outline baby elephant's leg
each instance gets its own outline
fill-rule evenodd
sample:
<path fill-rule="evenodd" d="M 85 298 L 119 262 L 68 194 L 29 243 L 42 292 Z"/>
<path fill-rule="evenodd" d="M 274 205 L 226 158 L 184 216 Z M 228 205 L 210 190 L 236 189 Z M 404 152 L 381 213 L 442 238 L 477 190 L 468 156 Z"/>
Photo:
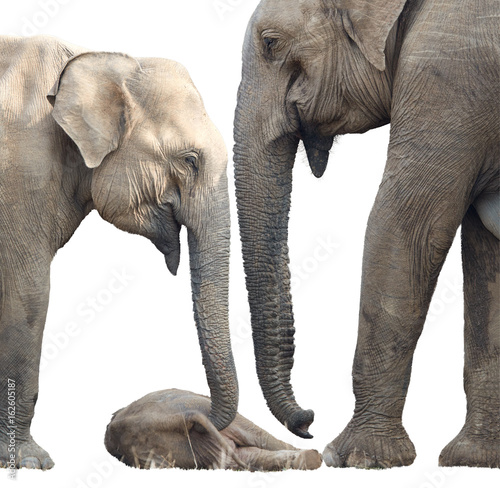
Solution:
<path fill-rule="evenodd" d="M 267 450 L 256 447 L 243 447 L 235 449 L 239 458 L 250 470 L 275 471 L 279 471 L 285 469 L 291 469 L 310 470 L 319 468 L 323 462 L 321 456 L 316 450 L 283 450 L 275 451 Z"/>
<path fill-rule="evenodd" d="M 220 433 L 234 443 L 236 447 L 236 453 L 239 459 L 251 470 L 259 470 L 270 471 L 286 469 L 300 469 L 305 470 L 316 469 L 320 467 L 322 463 L 321 455 L 315 450 L 300 450 L 289 444 L 282 442 L 244 417 L 238 414 L 232 424 Z"/>

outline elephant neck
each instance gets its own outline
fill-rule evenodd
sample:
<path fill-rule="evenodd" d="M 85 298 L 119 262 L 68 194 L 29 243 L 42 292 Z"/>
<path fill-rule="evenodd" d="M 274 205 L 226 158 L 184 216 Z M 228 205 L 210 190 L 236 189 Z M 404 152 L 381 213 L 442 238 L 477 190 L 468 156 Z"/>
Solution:
<path fill-rule="evenodd" d="M 386 61 L 386 67 L 384 71 L 380 71 L 369 63 L 356 63 L 355 66 L 360 67 L 358 71 L 353 67 L 354 74 L 353 79 L 354 88 L 351 95 L 355 104 L 363 107 L 362 111 L 367 119 L 366 124 L 359 132 L 363 132 L 368 129 L 375 128 L 389 123 L 391 119 L 391 112 L 393 88 L 394 83 L 397 73 L 399 59 L 405 36 L 408 23 L 408 15 L 406 7 L 397 22 L 395 23 L 388 36 L 385 49 Z M 364 94 L 362 97 L 356 96 L 360 93 Z"/>
<path fill-rule="evenodd" d="M 65 152 L 59 173 L 61 178 L 60 185 L 61 190 L 57 204 L 55 221 L 57 230 L 55 237 L 55 246 L 54 253 L 66 244 L 83 220 L 94 208 L 91 192 L 92 175 L 93 170 L 87 168 L 80 153 L 75 145 L 68 137 L 68 142 L 65 146 Z"/>
<path fill-rule="evenodd" d="M 390 123 L 391 115 L 392 89 L 393 83 L 392 71 L 388 65 L 384 71 L 380 71 L 367 61 L 363 54 L 359 50 L 353 60 L 348 60 L 348 66 L 345 71 L 349 73 L 345 81 L 344 104 L 344 111 L 346 122 L 340 133 L 363 133 L 369 130 Z"/>
<path fill-rule="evenodd" d="M 388 37 L 386 45 L 386 58 L 387 70 L 392 80 L 395 78 L 400 55 L 405 37 L 406 37 L 407 28 L 411 21 L 410 17 L 412 12 L 409 6 L 409 2 L 407 2 L 401 14 L 391 30 Z"/>

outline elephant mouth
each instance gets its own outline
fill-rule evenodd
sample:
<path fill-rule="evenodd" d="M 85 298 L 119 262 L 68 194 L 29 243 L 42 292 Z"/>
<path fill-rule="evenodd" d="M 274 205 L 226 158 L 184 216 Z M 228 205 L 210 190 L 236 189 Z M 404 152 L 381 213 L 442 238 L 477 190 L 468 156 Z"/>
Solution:
<path fill-rule="evenodd" d="M 329 156 L 329 152 L 333 144 L 334 136 L 330 135 L 325 136 L 320 134 L 318 128 L 308 129 L 301 126 L 300 131 L 300 136 L 303 142 L 310 167 L 313 174 L 316 178 L 322 177 L 327 167 Z"/>
<path fill-rule="evenodd" d="M 154 243 L 158 250 L 164 254 L 166 264 L 169 271 L 175 276 L 177 272 L 180 260 L 180 244 L 179 235 L 177 235 L 177 242 L 176 247 L 163 243 Z"/>
<path fill-rule="evenodd" d="M 163 210 L 160 225 L 159 223 L 161 237 L 152 241 L 159 251 L 164 255 L 166 264 L 169 271 L 175 276 L 177 272 L 180 260 L 180 234 L 181 226 L 175 218 L 173 209 L 171 205 L 166 205 Z"/>

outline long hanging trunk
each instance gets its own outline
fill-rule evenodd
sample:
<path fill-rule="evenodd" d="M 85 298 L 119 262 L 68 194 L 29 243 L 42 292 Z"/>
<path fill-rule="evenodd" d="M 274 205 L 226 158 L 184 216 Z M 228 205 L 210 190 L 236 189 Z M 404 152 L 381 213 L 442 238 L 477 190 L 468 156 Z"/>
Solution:
<path fill-rule="evenodd" d="M 229 205 L 226 185 L 226 190 L 204 203 L 204 210 L 200 213 L 199 221 L 188 229 L 192 289 L 194 312 L 203 361 L 210 390 L 212 404 L 209 419 L 219 431 L 230 425 L 237 412 L 238 400 L 238 386 L 234 362 L 231 349 L 228 315 L 228 295 L 230 231 Z"/>
<path fill-rule="evenodd" d="M 292 186 L 292 171 L 298 140 L 297 136 L 283 136 L 268 142 L 251 107 L 259 104 L 248 100 L 243 86 L 240 91 L 235 123 L 235 146 L 234 153 L 237 203 L 239 223 L 250 308 L 257 369 L 260 384 L 270 410 L 289 430 L 300 437 L 312 438 L 307 429 L 314 419 L 314 412 L 301 409 L 296 402 L 290 382 L 291 369 L 293 365 L 294 341 L 294 330 L 290 286 L 290 278 L 287 240 L 288 236 L 288 219 Z"/>

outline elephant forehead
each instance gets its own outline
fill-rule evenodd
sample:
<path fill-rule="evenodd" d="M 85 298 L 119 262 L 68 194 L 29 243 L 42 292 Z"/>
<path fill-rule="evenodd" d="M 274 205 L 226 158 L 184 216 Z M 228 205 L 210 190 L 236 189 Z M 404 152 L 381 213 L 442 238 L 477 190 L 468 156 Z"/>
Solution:
<path fill-rule="evenodd" d="M 142 106 L 143 131 L 151 141 L 158 143 L 160 148 L 173 150 L 192 149 L 201 150 L 220 165 L 219 169 L 224 170 L 227 160 L 227 151 L 222 137 L 206 113 L 202 98 L 193 83 L 186 69 L 179 63 L 168 60 L 156 58 L 138 58 L 142 72 L 138 78 L 130 81 L 130 87 L 133 98 Z"/>
<path fill-rule="evenodd" d="M 204 106 L 202 100 L 190 77 L 188 72 L 184 66 L 177 62 L 159 58 L 138 58 L 141 69 L 139 76 L 130 80 L 132 90 L 137 98 L 156 102 L 164 100 L 181 103 L 190 103 L 200 107 Z"/>
<path fill-rule="evenodd" d="M 187 114 L 180 115 L 167 113 L 160 113 L 151 119 L 151 127 L 150 134 L 163 148 L 192 149 L 200 150 L 210 146 L 217 145 L 219 137 L 215 136 L 215 129 L 212 125 L 209 120 Z"/>
<path fill-rule="evenodd" d="M 206 152 L 216 153 L 220 158 L 226 151 L 222 137 L 206 113 L 203 107 L 199 108 L 193 106 L 193 104 L 169 100 L 158 102 L 154 108 L 145 111 L 147 119 L 147 133 L 164 148 L 191 149 L 202 150 Z"/>
<path fill-rule="evenodd" d="M 150 112 L 157 119 L 156 121 L 162 128 L 167 127 L 178 127 L 184 133 L 188 133 L 192 131 L 199 131 L 210 125 L 209 119 L 203 107 L 197 106 L 185 99 L 181 100 L 178 98 L 165 101 L 162 107 L 159 103 L 155 110 Z"/>
<path fill-rule="evenodd" d="M 257 13 L 256 20 L 258 24 L 261 22 L 268 22 L 271 20 L 273 25 L 267 27 L 271 27 L 292 28 L 303 21 L 305 13 L 311 9 L 311 7 L 318 6 L 320 2 L 308 0 L 299 0 L 292 2 L 288 0 L 265 0 L 260 3 Z M 266 28 L 266 25 L 258 25 L 262 28 Z"/>
<path fill-rule="evenodd" d="M 163 83 L 154 77 L 147 91 L 134 98 L 139 100 L 141 104 L 150 118 L 158 118 L 160 122 L 164 119 L 175 120 L 180 120 L 188 118 L 198 122 L 203 122 L 207 116 L 201 99 L 198 93 L 193 87 L 186 83 L 173 83 L 171 79 Z"/>
<path fill-rule="evenodd" d="M 185 82 L 176 82 L 168 78 L 164 81 L 154 76 L 147 91 L 138 97 L 146 119 L 151 122 L 158 132 L 173 131 L 184 137 L 188 136 L 193 133 L 206 131 L 210 125 L 210 121 L 207 115 L 201 98 L 193 85 Z"/>

